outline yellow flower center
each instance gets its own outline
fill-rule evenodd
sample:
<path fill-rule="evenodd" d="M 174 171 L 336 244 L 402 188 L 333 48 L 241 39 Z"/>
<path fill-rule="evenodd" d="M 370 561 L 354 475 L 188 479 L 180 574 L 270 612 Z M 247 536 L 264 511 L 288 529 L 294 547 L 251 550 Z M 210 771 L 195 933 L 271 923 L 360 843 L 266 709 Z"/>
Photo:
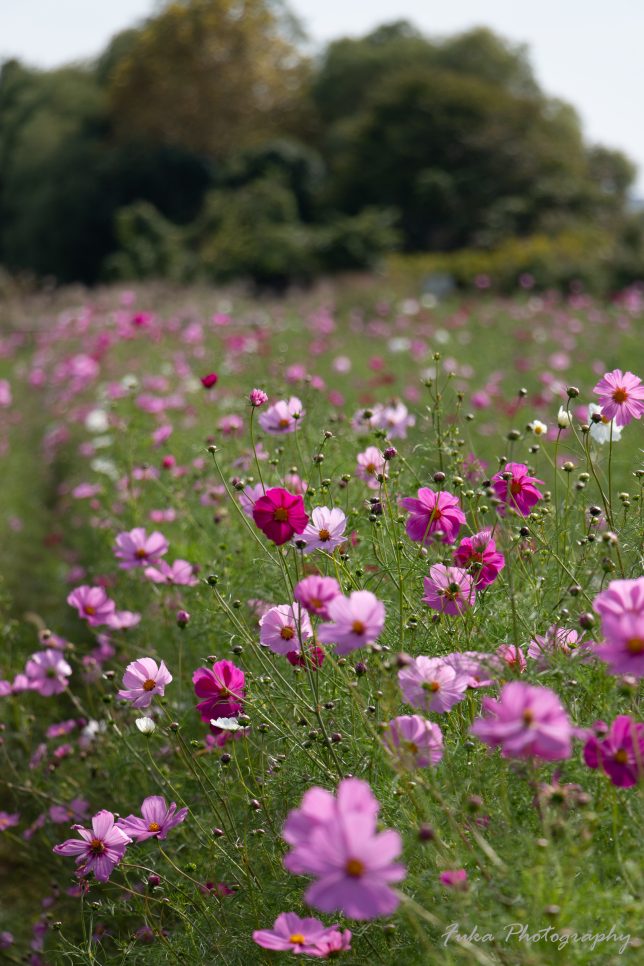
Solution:
<path fill-rule="evenodd" d="M 364 623 L 356 619 L 351 626 L 353 633 L 358 634 L 364 634 L 366 629 Z"/>
<path fill-rule="evenodd" d="M 97 838 L 93 838 L 90 842 L 90 851 L 92 854 L 97 856 L 102 855 L 105 851 L 105 845 L 101 840 Z"/>
<path fill-rule="evenodd" d="M 279 522 L 286 522 L 288 518 L 288 513 L 285 507 L 277 507 L 274 512 L 274 521 Z"/>
<path fill-rule="evenodd" d="M 612 398 L 615 403 L 621 404 L 625 402 L 628 398 L 628 393 L 623 387 L 619 387 L 612 393 Z"/>
<path fill-rule="evenodd" d="M 319 539 L 323 541 L 327 541 L 330 540 L 331 535 L 328 529 L 324 528 L 319 531 Z"/>
<path fill-rule="evenodd" d="M 289 937 L 289 941 L 294 944 L 301 945 L 305 943 L 305 938 L 303 934 L 299 933 L 294 933 Z"/>
<path fill-rule="evenodd" d="M 84 613 L 90 616 L 94 616 L 96 613 L 96 608 L 90 605 L 84 605 Z"/>
<path fill-rule="evenodd" d="M 147 692 L 152 690 L 156 687 L 156 682 L 151 679 L 147 679 L 143 684 L 143 690 Z"/>
<path fill-rule="evenodd" d="M 530 709 L 526 709 L 523 713 L 522 717 L 524 724 L 528 725 L 532 724 L 534 720 L 534 714 Z"/>
<path fill-rule="evenodd" d="M 636 655 L 640 655 L 644 650 L 644 638 L 633 638 L 629 639 L 626 643 L 626 649 L 629 654 Z"/>
<path fill-rule="evenodd" d="M 352 878 L 359 878 L 365 873 L 365 864 L 360 860 L 355 858 L 351 858 L 347 860 L 345 868 L 347 875 Z"/>
<path fill-rule="evenodd" d="M 288 428 L 290 424 L 290 420 L 287 418 L 281 418 L 279 421 L 278 426 L 283 429 Z"/>
<path fill-rule="evenodd" d="M 148 825 L 148 831 L 155 833 L 160 831 L 161 826 L 157 823 L 153 822 Z"/>
<path fill-rule="evenodd" d="M 147 557 L 147 552 L 142 548 L 138 548 L 135 554 L 137 558 L 142 559 L 146 557 Z"/>
<path fill-rule="evenodd" d="M 290 626 L 285 626 L 281 629 L 280 634 L 281 638 L 285 640 L 291 640 L 294 636 L 294 629 Z"/>

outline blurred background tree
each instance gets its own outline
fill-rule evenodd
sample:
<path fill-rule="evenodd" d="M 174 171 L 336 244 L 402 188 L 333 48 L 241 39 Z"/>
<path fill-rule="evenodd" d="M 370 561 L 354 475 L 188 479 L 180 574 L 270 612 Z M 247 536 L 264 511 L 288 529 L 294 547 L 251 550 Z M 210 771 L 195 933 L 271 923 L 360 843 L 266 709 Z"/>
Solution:
<path fill-rule="evenodd" d="M 48 71 L 33 70 L 11 60 L 0 70 L 0 262 L 13 271 L 26 270 L 65 281 L 161 274 L 176 278 L 226 280 L 240 276 L 279 285 L 328 271 L 369 267 L 384 252 L 397 247 L 406 252 L 492 251 L 512 240 L 602 229 L 621 253 L 622 272 L 641 274 L 642 224 L 628 209 L 635 168 L 621 152 L 586 143 L 574 108 L 541 92 L 525 49 L 481 28 L 438 41 L 424 36 L 406 21 L 385 25 L 361 38 L 334 40 L 314 61 L 306 56 L 298 23 L 279 0 L 176 0 L 164 6 L 141 27 L 118 33 L 95 62 Z"/>

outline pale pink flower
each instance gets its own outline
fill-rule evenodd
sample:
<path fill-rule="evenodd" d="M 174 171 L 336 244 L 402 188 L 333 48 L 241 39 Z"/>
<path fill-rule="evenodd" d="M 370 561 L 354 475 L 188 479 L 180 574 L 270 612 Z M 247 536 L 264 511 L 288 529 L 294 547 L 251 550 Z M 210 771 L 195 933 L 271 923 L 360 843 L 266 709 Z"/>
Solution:
<path fill-rule="evenodd" d="M 260 629 L 260 643 L 276 653 L 283 654 L 300 651 L 300 641 L 305 642 L 313 636 L 313 631 L 308 613 L 297 603 L 274 606 L 264 614 L 259 621 Z"/>
<path fill-rule="evenodd" d="M 318 637 L 321 643 L 336 644 L 336 654 L 343 655 L 374 642 L 383 630 L 385 619 L 385 606 L 371 591 L 353 591 L 349 597 L 337 596 L 328 603 L 327 608 L 331 623 L 321 625 L 318 629 Z"/>
<path fill-rule="evenodd" d="M 421 655 L 399 671 L 398 678 L 400 687 L 406 702 L 427 712 L 432 711 L 439 713 L 447 712 L 456 704 L 463 700 L 468 686 L 468 675 L 458 673 L 453 667 L 440 658 L 431 658 Z"/>
<path fill-rule="evenodd" d="M 302 533 L 296 537 L 296 541 L 306 541 L 304 552 L 308 553 L 318 549 L 324 550 L 330 553 L 336 548 L 345 542 L 346 516 L 340 508 L 316 507 L 311 512 L 309 522 Z"/>

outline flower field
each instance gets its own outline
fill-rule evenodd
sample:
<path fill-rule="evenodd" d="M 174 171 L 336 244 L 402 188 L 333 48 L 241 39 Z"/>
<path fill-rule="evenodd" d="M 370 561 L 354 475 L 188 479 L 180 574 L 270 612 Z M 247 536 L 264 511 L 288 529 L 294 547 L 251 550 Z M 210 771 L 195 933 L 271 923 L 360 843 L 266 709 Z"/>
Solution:
<path fill-rule="evenodd" d="M 642 450 L 644 293 L 633 288 L 609 302 L 523 291 L 509 299 L 480 293 L 445 300 L 390 289 L 381 281 L 347 283 L 277 300 L 148 286 L 13 302 L 0 320 L 1 603 L 0 960 L 34 964 L 256 964 L 332 958 L 351 965 L 634 963 L 642 956 L 641 785 L 644 749 L 638 687 L 644 668 Z"/>

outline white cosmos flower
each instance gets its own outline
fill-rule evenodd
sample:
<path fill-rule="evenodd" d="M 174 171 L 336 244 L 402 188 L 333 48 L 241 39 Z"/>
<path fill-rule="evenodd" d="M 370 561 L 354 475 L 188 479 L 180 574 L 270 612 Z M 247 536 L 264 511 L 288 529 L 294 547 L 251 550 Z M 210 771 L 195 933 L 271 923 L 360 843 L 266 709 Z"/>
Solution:
<path fill-rule="evenodd" d="M 534 420 L 528 425 L 534 435 L 539 436 L 545 435 L 547 432 L 547 425 L 539 420 Z"/>
<path fill-rule="evenodd" d="M 588 407 L 588 419 L 590 427 L 590 437 L 597 443 L 601 445 L 609 442 L 611 437 L 611 420 L 606 420 L 603 416 L 601 421 L 597 423 L 593 422 L 591 418 L 593 414 L 600 414 L 602 409 L 600 405 L 590 403 Z M 612 439 L 614 443 L 620 440 L 622 431 L 621 427 L 617 426 L 614 418 L 612 421 Z"/>
<path fill-rule="evenodd" d="M 109 420 L 107 412 L 105 410 L 97 408 L 89 412 L 85 419 L 85 428 L 92 433 L 105 433 L 109 427 Z"/>
<path fill-rule="evenodd" d="M 242 728 L 237 719 L 228 717 L 223 717 L 215 719 L 211 719 L 210 724 L 214 727 L 218 728 L 221 730 L 234 732 Z"/>
<path fill-rule="evenodd" d="M 557 416 L 557 422 L 558 428 L 563 429 L 569 428 L 571 422 L 571 418 L 569 413 L 563 405 L 559 410 Z"/>
<path fill-rule="evenodd" d="M 142 717 L 135 720 L 136 726 L 142 734 L 148 735 L 153 733 L 156 729 L 156 725 L 153 719 L 149 717 Z"/>

